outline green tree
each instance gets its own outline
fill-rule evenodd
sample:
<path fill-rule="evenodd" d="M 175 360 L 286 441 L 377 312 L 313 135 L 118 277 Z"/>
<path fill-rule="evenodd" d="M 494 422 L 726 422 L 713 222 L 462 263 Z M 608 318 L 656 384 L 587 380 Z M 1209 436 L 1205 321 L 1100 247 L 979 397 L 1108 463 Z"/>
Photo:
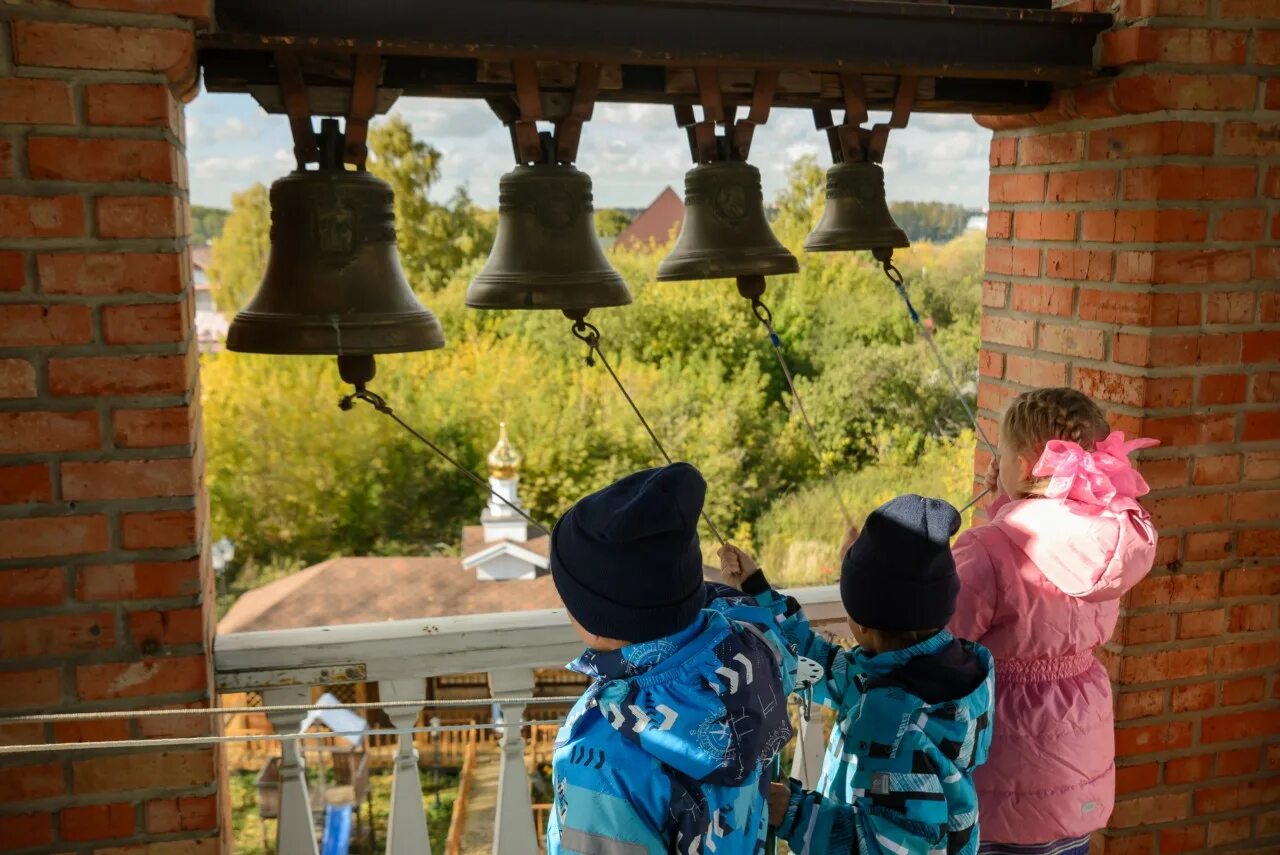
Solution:
<path fill-rule="evenodd" d="M 625 212 L 617 208 L 604 208 L 595 211 L 594 220 L 597 235 L 601 237 L 616 237 L 633 221 L 633 217 Z"/>
<path fill-rule="evenodd" d="M 892 202 L 889 207 L 893 218 L 913 242 L 922 241 L 944 243 L 961 234 L 965 229 L 970 217 L 970 211 L 962 205 L 934 202 L 904 202 Z"/>
<path fill-rule="evenodd" d="M 229 211 L 225 209 L 195 205 L 191 206 L 192 221 L 192 231 L 191 240 L 194 245 L 206 245 L 220 235 L 228 215 Z"/>
<path fill-rule="evenodd" d="M 231 208 L 220 236 L 213 241 L 211 267 L 209 274 L 211 291 L 215 304 L 228 314 L 238 311 L 244 307 L 257 290 L 266 268 L 270 247 L 270 203 L 267 189 L 261 184 L 256 184 L 241 192 L 233 195 Z"/>
<path fill-rule="evenodd" d="M 436 204 L 429 199 L 430 190 L 439 180 L 442 154 L 431 145 L 416 138 L 409 123 L 400 115 L 396 114 L 371 128 L 368 139 L 370 171 L 391 185 L 395 195 L 397 239 L 401 262 L 411 283 L 421 291 L 436 291 L 443 287 L 458 269 L 473 259 L 487 255 L 492 245 L 496 222 L 493 218 L 480 216 L 464 189 L 458 189 L 446 204 Z"/>

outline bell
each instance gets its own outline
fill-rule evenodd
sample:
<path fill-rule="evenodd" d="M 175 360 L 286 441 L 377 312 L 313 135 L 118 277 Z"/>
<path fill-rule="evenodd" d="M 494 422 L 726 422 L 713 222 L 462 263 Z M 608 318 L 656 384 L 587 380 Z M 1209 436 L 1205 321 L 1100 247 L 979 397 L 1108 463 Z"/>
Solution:
<path fill-rule="evenodd" d="M 807 238 L 804 247 L 806 251 L 815 252 L 903 248 L 911 245 L 906 235 L 893 220 L 886 201 L 883 170 L 879 164 L 868 162 L 848 162 L 834 165 L 827 171 L 826 192 L 826 206 L 820 222 Z"/>
<path fill-rule="evenodd" d="M 366 171 L 346 171 L 331 159 L 317 171 L 299 170 L 273 183 L 271 190 L 271 244 L 266 273 L 256 295 L 231 323 L 227 339 L 227 350 L 249 353 L 355 355 L 419 351 L 444 347 L 443 331 L 435 316 L 418 302 L 403 273 L 397 256 L 392 188 Z"/>
<path fill-rule="evenodd" d="M 589 176 L 569 164 L 520 165 L 500 179 L 498 227 L 489 259 L 467 289 L 466 306 L 479 309 L 548 309 L 580 314 L 592 309 L 627 305 L 633 300 L 625 281 L 607 260 L 596 236 L 593 214 L 591 181 Z"/>
<path fill-rule="evenodd" d="M 743 161 L 722 161 L 695 166 L 685 175 L 685 196 L 686 214 L 674 247 L 658 267 L 657 279 L 661 281 L 699 280 L 794 273 L 798 271 L 798 261 L 775 237 L 766 219 L 759 170 Z"/>

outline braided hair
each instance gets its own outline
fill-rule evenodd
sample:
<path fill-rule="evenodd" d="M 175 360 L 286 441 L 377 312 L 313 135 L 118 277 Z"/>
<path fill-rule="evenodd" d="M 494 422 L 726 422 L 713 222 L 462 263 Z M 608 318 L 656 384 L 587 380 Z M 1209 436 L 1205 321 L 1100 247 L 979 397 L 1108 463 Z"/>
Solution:
<path fill-rule="evenodd" d="M 1092 451 L 1098 441 L 1105 439 L 1111 429 L 1100 408 L 1086 395 L 1073 389 L 1060 387 L 1037 389 L 1023 393 L 1012 401 L 1005 412 L 1000 431 L 1000 442 L 1011 444 L 1021 457 L 1034 461 L 1038 459 L 1049 441 L 1057 439 L 1077 443 L 1086 451 Z M 1050 479 L 1036 478 L 1024 484 L 1023 489 L 1026 495 L 1043 495 Z"/>

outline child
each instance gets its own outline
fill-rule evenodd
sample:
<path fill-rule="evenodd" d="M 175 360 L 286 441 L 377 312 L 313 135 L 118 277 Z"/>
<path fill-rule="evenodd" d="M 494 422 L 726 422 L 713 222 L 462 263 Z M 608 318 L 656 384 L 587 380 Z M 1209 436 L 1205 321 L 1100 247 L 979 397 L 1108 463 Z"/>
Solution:
<path fill-rule="evenodd" d="M 951 632 L 979 641 L 992 651 L 1001 688 L 997 701 L 995 735 L 989 762 L 975 776 L 983 818 L 983 853 L 1087 853 L 1090 833 L 1106 825 L 1114 802 L 1114 739 L 1112 699 L 1108 675 L 1092 651 L 1111 637 L 1116 625 L 1120 597 L 1148 573 L 1154 560 L 1157 536 L 1148 516 L 1136 500 L 1148 487 L 1127 460 L 1130 450 L 1156 444 L 1149 439 L 1125 443 L 1122 433 L 1111 434 L 1102 412 L 1088 397 L 1071 389 L 1042 389 L 1020 395 L 1009 405 L 1001 425 L 999 455 L 988 472 L 988 484 L 998 490 L 990 524 L 971 529 L 959 537 L 953 549 L 962 586 Z"/>
<path fill-rule="evenodd" d="M 704 584 L 702 559 L 696 529 L 705 493 L 705 481 L 692 465 L 681 463 L 636 473 L 578 502 L 558 521 L 551 539 L 551 572 L 575 629 L 589 649 L 569 667 L 594 679 L 560 729 L 553 758 L 554 803 L 547 835 L 547 852 L 622 855 L 754 855 L 764 843 L 767 814 L 765 798 L 770 760 L 791 737 L 782 674 L 794 674 L 794 657 L 781 640 L 772 638 L 773 615 L 747 598 L 724 599 L 725 587 Z"/>
<path fill-rule="evenodd" d="M 858 647 L 845 651 L 813 632 L 795 601 L 775 594 L 751 559 L 731 545 L 721 550 L 726 578 L 742 579 L 743 588 L 783 617 L 782 630 L 802 654 L 825 667 L 825 680 L 814 687 L 814 699 L 838 711 L 817 794 L 803 791 L 798 781 L 774 786 L 770 796 L 770 820 L 797 855 L 974 853 L 978 844 L 977 799 L 971 779 L 972 769 L 985 760 L 990 738 L 994 663 L 981 646 L 956 639 L 944 628 L 952 616 L 959 585 L 948 541 L 961 524 L 958 512 L 945 501 L 906 494 L 875 510 L 842 559 L 840 593 Z"/>

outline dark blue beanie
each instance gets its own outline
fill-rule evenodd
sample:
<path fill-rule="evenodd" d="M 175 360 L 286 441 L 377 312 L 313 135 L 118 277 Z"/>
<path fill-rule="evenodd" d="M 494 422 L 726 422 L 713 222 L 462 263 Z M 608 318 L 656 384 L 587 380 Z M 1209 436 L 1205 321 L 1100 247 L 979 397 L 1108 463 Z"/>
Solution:
<path fill-rule="evenodd" d="M 704 604 L 703 566 L 697 528 L 707 485 L 696 468 L 684 462 L 664 467 L 640 471 L 580 500 L 557 522 L 551 537 L 550 565 L 555 586 L 569 613 L 589 632 L 609 638 L 635 642 L 649 641 L 677 632 L 691 624 Z"/>
<path fill-rule="evenodd" d="M 949 543 L 961 524 L 959 512 L 947 501 L 911 494 L 895 498 L 870 513 L 857 539 L 843 558 L 840 585 L 842 601 L 849 617 L 862 626 L 883 631 L 916 631 L 945 627 L 953 615 L 960 585 Z"/>

